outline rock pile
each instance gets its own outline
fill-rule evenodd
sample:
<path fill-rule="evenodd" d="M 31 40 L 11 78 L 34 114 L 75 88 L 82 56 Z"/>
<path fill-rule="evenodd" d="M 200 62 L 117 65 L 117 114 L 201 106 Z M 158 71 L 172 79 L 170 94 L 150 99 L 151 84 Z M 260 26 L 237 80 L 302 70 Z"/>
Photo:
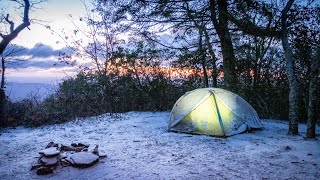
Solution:
<path fill-rule="evenodd" d="M 51 173 L 59 166 L 65 167 L 68 166 L 72 166 L 81 168 L 85 168 L 93 165 L 100 160 L 99 159 L 107 156 L 106 153 L 98 149 L 98 145 L 92 145 L 80 143 L 72 143 L 70 146 L 61 144 L 61 145 L 57 144 L 51 141 L 43 150 L 39 151 L 40 156 L 36 164 L 32 166 L 31 170 L 36 170 L 38 175 L 43 175 Z"/>

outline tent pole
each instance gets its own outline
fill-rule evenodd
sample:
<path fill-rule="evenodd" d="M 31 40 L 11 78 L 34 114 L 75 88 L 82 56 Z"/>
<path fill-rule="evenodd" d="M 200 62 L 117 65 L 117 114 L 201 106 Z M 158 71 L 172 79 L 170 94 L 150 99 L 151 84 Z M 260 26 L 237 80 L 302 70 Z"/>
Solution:
<path fill-rule="evenodd" d="M 219 109 L 219 107 L 218 107 L 216 98 L 213 92 L 211 92 L 212 95 L 214 99 L 214 101 L 216 108 L 217 113 L 219 121 L 219 123 L 223 133 L 223 136 L 225 136 L 225 133 L 223 124 Z"/>

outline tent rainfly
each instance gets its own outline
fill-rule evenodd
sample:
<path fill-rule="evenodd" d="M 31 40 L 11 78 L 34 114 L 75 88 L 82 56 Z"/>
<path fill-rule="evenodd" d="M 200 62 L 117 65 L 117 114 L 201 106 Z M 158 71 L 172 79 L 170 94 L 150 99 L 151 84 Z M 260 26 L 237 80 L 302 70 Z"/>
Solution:
<path fill-rule="evenodd" d="M 186 93 L 178 99 L 173 108 L 170 117 L 168 127 L 169 131 L 178 132 L 216 136 L 230 136 L 241 133 L 250 129 L 261 129 L 262 125 L 256 112 L 251 105 L 239 96 L 229 91 L 218 88 L 201 88 Z"/>

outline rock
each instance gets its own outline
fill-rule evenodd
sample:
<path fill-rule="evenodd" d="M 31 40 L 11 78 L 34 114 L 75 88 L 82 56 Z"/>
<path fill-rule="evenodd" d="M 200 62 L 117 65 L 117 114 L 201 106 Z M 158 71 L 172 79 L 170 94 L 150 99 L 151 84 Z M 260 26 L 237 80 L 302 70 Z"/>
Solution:
<path fill-rule="evenodd" d="M 98 145 L 90 145 L 88 148 L 88 152 L 90 152 L 96 155 L 98 155 L 99 154 L 98 149 Z"/>
<path fill-rule="evenodd" d="M 46 147 L 46 149 L 52 147 L 53 147 L 54 143 L 55 142 L 49 142 Z"/>
<path fill-rule="evenodd" d="M 85 146 L 78 146 L 75 151 L 78 152 L 84 151 L 82 150 L 87 148 Z"/>
<path fill-rule="evenodd" d="M 64 159 L 72 165 L 74 164 L 74 162 L 70 157 L 70 155 L 68 156 Z"/>
<path fill-rule="evenodd" d="M 285 150 L 287 150 L 288 151 L 292 149 L 291 147 L 287 146 L 286 145 Z"/>
<path fill-rule="evenodd" d="M 82 143 L 78 143 L 78 148 L 79 146 L 88 148 L 90 145 Z"/>
<path fill-rule="evenodd" d="M 36 164 L 32 165 L 32 166 L 30 170 L 34 170 L 41 167 L 43 165 L 39 164 Z"/>
<path fill-rule="evenodd" d="M 74 163 L 73 165 L 77 167 L 79 167 L 83 168 L 91 166 L 96 163 L 99 159 L 99 156 L 96 155 L 92 153 L 88 152 L 78 152 L 80 153 L 75 153 L 70 156 L 70 158 Z"/>
<path fill-rule="evenodd" d="M 60 154 L 60 158 L 63 159 L 67 157 L 67 153 L 65 152 L 61 153 Z"/>
<path fill-rule="evenodd" d="M 71 146 L 76 147 L 84 147 L 88 148 L 90 146 L 88 144 L 80 143 L 72 143 Z"/>
<path fill-rule="evenodd" d="M 49 166 L 54 166 L 58 165 L 58 157 L 44 157 L 46 156 L 43 157 L 39 160 L 42 165 Z"/>
<path fill-rule="evenodd" d="M 44 150 L 39 151 L 40 156 L 38 160 L 38 164 L 32 165 L 31 170 L 37 170 L 37 175 L 43 175 L 53 173 L 54 169 L 60 165 L 63 167 L 69 166 L 71 165 L 76 167 L 85 168 L 93 165 L 98 162 L 100 157 L 107 157 L 107 154 L 103 151 L 98 150 L 99 145 L 92 145 L 81 143 L 73 143 L 69 146 L 64 145 L 60 145 L 50 141 Z"/>
<path fill-rule="evenodd" d="M 45 148 L 46 149 L 52 147 L 58 147 L 58 144 L 55 143 L 51 141 L 52 142 L 49 142 Z"/>
<path fill-rule="evenodd" d="M 40 167 L 37 171 L 37 175 L 44 175 L 48 174 L 53 173 L 53 169 L 55 168 L 51 167 L 47 167 L 44 166 Z"/>
<path fill-rule="evenodd" d="M 51 148 L 44 149 L 39 152 L 39 154 L 41 154 L 45 156 L 55 156 L 60 154 L 60 151 L 56 148 L 58 147 L 49 147 Z"/>
<path fill-rule="evenodd" d="M 73 151 L 78 152 L 82 151 L 82 149 L 86 148 L 83 146 L 75 147 L 71 146 L 61 145 L 61 150 L 64 151 Z"/>
<path fill-rule="evenodd" d="M 61 159 L 60 162 L 61 166 L 66 167 L 71 165 L 71 163 L 65 159 Z"/>
<path fill-rule="evenodd" d="M 107 157 L 107 155 L 105 151 L 101 150 L 100 149 L 98 153 L 99 157 L 104 158 L 102 157 Z"/>
<path fill-rule="evenodd" d="M 64 151 L 75 151 L 76 148 L 71 146 L 61 145 L 61 150 Z"/>

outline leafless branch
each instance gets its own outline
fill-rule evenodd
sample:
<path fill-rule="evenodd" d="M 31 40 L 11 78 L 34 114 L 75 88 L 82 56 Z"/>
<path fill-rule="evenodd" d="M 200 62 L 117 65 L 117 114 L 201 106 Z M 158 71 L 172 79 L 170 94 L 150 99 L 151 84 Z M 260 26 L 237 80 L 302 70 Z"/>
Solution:
<path fill-rule="evenodd" d="M 9 19 L 9 14 L 7 14 L 5 18 L 6 22 L 8 22 L 10 25 L 10 33 L 13 32 L 14 28 L 14 22 L 10 20 Z"/>
<path fill-rule="evenodd" d="M 5 17 L 6 23 L 7 21 L 10 25 L 10 33 L 7 35 L 1 35 L 2 39 L 0 42 L 0 55 L 3 54 L 4 51 L 8 44 L 15 38 L 16 38 L 21 31 L 26 28 L 30 25 L 29 16 L 30 4 L 29 0 L 23 0 L 24 2 L 23 20 L 23 21 L 20 25 L 15 28 L 13 22 L 9 20 L 9 14 Z M 14 1 L 20 4 L 20 2 L 13 0 Z"/>

